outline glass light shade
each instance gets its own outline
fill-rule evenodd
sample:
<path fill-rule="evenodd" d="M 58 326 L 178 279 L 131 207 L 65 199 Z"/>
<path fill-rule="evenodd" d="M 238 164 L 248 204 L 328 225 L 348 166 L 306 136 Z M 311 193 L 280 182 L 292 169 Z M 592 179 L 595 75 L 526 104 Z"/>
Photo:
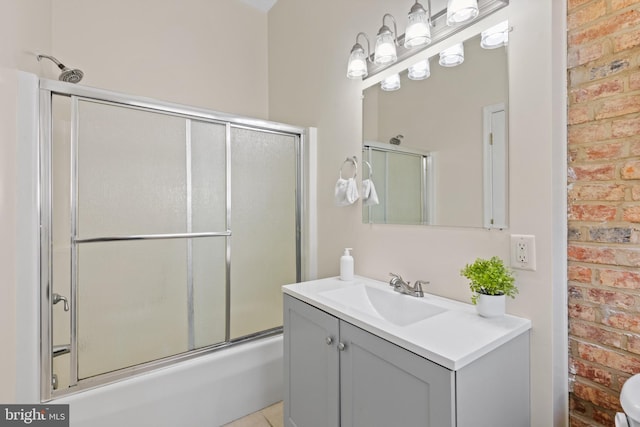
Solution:
<path fill-rule="evenodd" d="M 509 26 L 508 21 L 504 21 L 486 30 L 481 33 L 481 47 L 485 49 L 494 49 L 508 44 L 508 40 Z"/>
<path fill-rule="evenodd" d="M 368 75 L 367 60 L 364 50 L 358 43 L 353 48 L 350 54 L 348 64 L 347 77 L 353 79 L 364 78 Z"/>
<path fill-rule="evenodd" d="M 374 63 L 379 64 L 387 64 L 395 62 L 397 58 L 395 39 L 392 32 L 385 26 L 383 26 L 377 36 L 374 54 Z"/>
<path fill-rule="evenodd" d="M 384 79 L 381 83 L 381 89 L 384 91 L 394 91 L 400 89 L 400 78 L 399 74 L 394 74 Z"/>
<path fill-rule="evenodd" d="M 440 54 L 439 64 L 444 67 L 453 67 L 462 64 L 464 61 L 464 48 L 463 43 L 459 43 L 449 48 L 444 50 Z"/>
<path fill-rule="evenodd" d="M 447 8 L 447 19 L 446 21 L 447 25 L 451 26 L 470 21 L 474 19 L 478 16 L 479 12 L 477 0 L 449 0 Z"/>
<path fill-rule="evenodd" d="M 408 72 L 408 78 L 412 80 L 422 80 L 428 78 L 430 75 L 430 67 L 429 60 L 425 59 L 409 67 Z"/>
<path fill-rule="evenodd" d="M 405 48 L 412 48 L 428 44 L 431 42 L 431 32 L 426 11 L 417 1 L 408 15 L 408 20 L 407 27 L 405 32 L 404 45 Z"/>

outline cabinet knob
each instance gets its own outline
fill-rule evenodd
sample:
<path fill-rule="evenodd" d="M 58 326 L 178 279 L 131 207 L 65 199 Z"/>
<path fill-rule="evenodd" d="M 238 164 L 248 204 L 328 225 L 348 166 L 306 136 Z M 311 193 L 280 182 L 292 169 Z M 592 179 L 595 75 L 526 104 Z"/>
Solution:
<path fill-rule="evenodd" d="M 327 339 L 325 340 L 327 345 L 331 345 L 333 342 L 333 338 L 329 336 L 325 338 Z"/>
<path fill-rule="evenodd" d="M 338 350 L 343 351 L 345 350 L 346 346 L 344 343 L 340 342 L 339 342 L 337 346 Z"/>

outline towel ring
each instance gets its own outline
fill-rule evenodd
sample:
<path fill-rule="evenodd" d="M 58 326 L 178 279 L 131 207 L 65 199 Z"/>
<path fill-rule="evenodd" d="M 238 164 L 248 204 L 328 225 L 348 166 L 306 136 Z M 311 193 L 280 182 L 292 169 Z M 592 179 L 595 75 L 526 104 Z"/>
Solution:
<path fill-rule="evenodd" d="M 367 166 L 369 171 L 368 178 L 371 179 L 373 175 L 373 170 L 371 165 L 368 161 L 364 160 L 363 161 Z"/>
<path fill-rule="evenodd" d="M 342 175 L 342 171 L 346 163 L 347 164 L 352 164 L 354 169 L 352 178 L 355 179 L 357 175 L 357 171 L 358 167 L 356 155 L 352 157 L 347 157 L 346 159 L 341 166 L 339 172 L 339 179 L 343 179 Z"/>

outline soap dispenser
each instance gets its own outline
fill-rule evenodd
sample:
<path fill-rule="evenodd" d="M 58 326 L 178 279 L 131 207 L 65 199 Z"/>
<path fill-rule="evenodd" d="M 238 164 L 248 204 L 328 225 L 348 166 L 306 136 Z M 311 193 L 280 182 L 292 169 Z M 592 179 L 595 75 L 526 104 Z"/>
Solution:
<path fill-rule="evenodd" d="M 354 262 L 353 258 L 350 253 L 353 248 L 345 248 L 342 256 L 340 259 L 340 279 L 344 281 L 352 281 L 354 278 Z"/>

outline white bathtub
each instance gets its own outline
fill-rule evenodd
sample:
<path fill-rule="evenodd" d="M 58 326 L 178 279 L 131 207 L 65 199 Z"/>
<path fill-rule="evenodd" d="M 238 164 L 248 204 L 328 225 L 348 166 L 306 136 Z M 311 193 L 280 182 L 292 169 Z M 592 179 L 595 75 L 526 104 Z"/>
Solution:
<path fill-rule="evenodd" d="M 283 393 L 283 355 L 282 334 L 245 343 L 129 379 L 55 400 L 50 403 L 70 403 L 70 426 L 75 427 L 217 427 L 281 400 Z"/>

